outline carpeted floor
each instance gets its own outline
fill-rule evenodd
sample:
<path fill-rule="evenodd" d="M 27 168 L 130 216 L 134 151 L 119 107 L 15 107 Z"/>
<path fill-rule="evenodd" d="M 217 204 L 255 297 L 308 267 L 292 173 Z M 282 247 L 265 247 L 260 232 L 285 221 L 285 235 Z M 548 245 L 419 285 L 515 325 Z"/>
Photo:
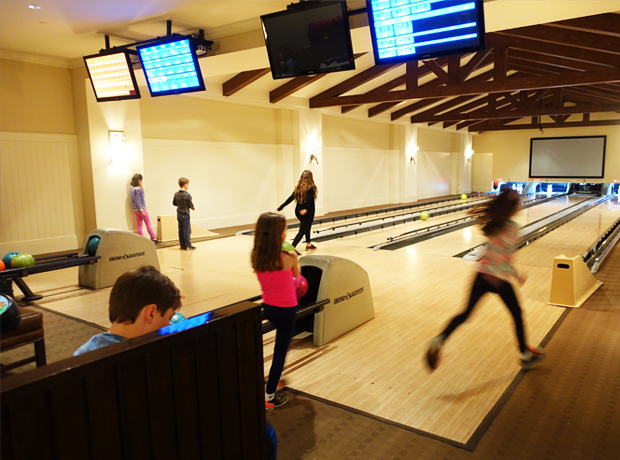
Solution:
<path fill-rule="evenodd" d="M 277 431 L 280 460 L 320 460 L 343 459 L 384 460 L 426 459 L 579 460 L 615 460 L 620 458 L 620 249 L 616 248 L 596 277 L 605 283 L 580 309 L 569 310 L 546 346 L 549 356 L 540 368 L 529 371 L 507 398 L 506 403 L 480 436 L 478 444 L 469 451 L 351 411 L 289 391 L 290 402 L 267 415 Z M 74 350 L 103 329 L 43 309 L 35 305 L 30 307 L 43 311 L 48 362 L 54 362 L 71 356 Z M 32 353 L 30 346 L 1 354 L 3 364 Z M 23 372 L 32 368 L 32 364 L 14 371 Z"/>

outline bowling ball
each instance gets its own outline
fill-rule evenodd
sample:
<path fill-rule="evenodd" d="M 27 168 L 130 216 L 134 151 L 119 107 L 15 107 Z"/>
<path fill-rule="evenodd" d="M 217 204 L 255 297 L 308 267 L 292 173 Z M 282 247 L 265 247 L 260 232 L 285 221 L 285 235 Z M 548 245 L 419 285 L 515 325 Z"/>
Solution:
<path fill-rule="evenodd" d="M 282 250 L 285 251 L 289 252 L 290 251 L 295 252 L 295 248 L 289 243 L 285 241 L 282 245 Z"/>
<path fill-rule="evenodd" d="M 5 266 L 4 262 L 1 259 L 0 262 L 0 271 L 4 271 L 6 267 Z"/>
<path fill-rule="evenodd" d="M 96 236 L 92 236 L 94 237 L 91 237 L 88 243 L 88 256 L 92 256 L 96 255 L 97 249 L 100 242 L 100 237 Z"/>
<path fill-rule="evenodd" d="M 425 211 L 420 214 L 420 219 L 424 221 L 428 219 L 430 216 L 431 215 L 427 212 Z"/>
<path fill-rule="evenodd" d="M 11 259 L 11 268 L 25 268 L 30 267 L 35 265 L 35 261 L 33 257 L 29 254 L 24 253 L 20 253 Z"/>
<path fill-rule="evenodd" d="M 175 312 L 175 313 L 170 320 L 170 324 L 175 324 L 179 322 L 187 320 L 187 319 L 185 316 L 178 312 Z"/>
<path fill-rule="evenodd" d="M 0 334 L 4 334 L 16 330 L 21 325 L 21 312 L 16 303 L 10 296 L 0 295 Z"/>
<path fill-rule="evenodd" d="M 299 300 L 301 298 L 307 293 L 308 289 L 308 285 L 307 281 L 304 276 L 300 274 L 299 276 L 294 278 L 294 281 L 296 289 L 296 295 Z"/>
<path fill-rule="evenodd" d="M 11 266 L 11 262 L 12 258 L 19 254 L 18 252 L 8 252 L 2 259 L 2 260 L 7 268 L 10 268 Z"/>
<path fill-rule="evenodd" d="M 467 199 L 467 195 L 466 194 L 462 194 L 461 197 L 462 200 L 466 200 Z"/>

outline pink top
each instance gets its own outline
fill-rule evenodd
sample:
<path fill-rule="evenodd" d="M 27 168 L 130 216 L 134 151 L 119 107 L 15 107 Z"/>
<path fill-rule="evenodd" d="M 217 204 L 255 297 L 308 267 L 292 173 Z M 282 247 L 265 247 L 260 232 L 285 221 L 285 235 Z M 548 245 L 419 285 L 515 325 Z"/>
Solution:
<path fill-rule="evenodd" d="M 510 219 L 499 233 L 490 237 L 484 254 L 479 260 L 478 271 L 482 273 L 491 275 L 506 281 L 511 282 L 518 281 L 518 275 L 515 269 L 512 265 L 512 254 L 519 239 L 520 235 L 520 226 L 515 222 Z"/>
<path fill-rule="evenodd" d="M 297 301 L 296 290 L 293 277 L 292 268 L 287 270 L 278 270 L 270 272 L 256 272 L 262 291 L 262 296 L 263 302 L 271 306 L 284 307 L 296 307 L 298 303 Z"/>

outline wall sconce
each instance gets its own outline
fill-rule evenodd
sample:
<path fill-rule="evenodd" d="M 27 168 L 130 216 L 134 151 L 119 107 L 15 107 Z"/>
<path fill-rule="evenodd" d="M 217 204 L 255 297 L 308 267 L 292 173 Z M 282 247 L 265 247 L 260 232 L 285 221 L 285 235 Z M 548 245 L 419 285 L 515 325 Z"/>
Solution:
<path fill-rule="evenodd" d="M 411 149 L 413 153 L 410 154 L 409 159 L 410 163 L 418 164 L 417 163 L 417 154 L 419 150 L 419 146 L 415 146 L 411 148 Z"/>
<path fill-rule="evenodd" d="M 469 148 L 465 150 L 465 157 L 467 162 L 471 164 L 472 163 L 472 159 L 474 152 L 471 148 Z"/>
<path fill-rule="evenodd" d="M 308 155 L 307 157 L 310 165 L 314 160 L 318 166 L 319 162 L 319 158 L 322 146 L 322 142 L 315 139 L 310 139 L 307 144 L 307 151 Z"/>
<path fill-rule="evenodd" d="M 109 131 L 109 142 L 110 154 L 112 163 L 119 163 L 124 162 L 125 158 L 125 133 L 122 131 Z"/>

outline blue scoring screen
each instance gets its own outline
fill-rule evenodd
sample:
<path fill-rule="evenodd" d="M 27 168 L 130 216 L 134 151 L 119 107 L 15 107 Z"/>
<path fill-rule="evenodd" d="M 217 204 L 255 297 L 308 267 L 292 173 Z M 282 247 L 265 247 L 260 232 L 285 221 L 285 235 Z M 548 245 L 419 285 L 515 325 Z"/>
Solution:
<path fill-rule="evenodd" d="M 150 90 L 152 95 L 200 90 L 205 89 L 197 65 L 189 39 L 183 39 L 178 41 L 139 48 L 140 56 Z"/>
<path fill-rule="evenodd" d="M 480 4 L 475 1 L 468 0 L 368 0 L 371 7 L 371 23 L 376 58 L 380 63 L 432 57 L 461 52 L 464 48 L 484 47 L 484 22 Z"/>

